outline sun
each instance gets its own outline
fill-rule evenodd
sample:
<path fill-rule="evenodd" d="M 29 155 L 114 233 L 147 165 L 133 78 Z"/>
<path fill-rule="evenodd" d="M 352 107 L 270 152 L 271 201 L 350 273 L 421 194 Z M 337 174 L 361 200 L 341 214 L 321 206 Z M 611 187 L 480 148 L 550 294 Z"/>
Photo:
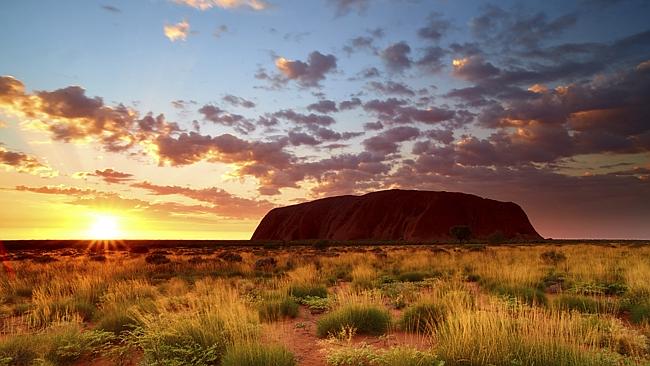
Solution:
<path fill-rule="evenodd" d="M 119 223 L 119 218 L 116 216 L 108 214 L 95 214 L 93 220 L 87 234 L 93 239 L 97 239 L 99 240 L 106 239 L 118 239 L 122 234 Z"/>

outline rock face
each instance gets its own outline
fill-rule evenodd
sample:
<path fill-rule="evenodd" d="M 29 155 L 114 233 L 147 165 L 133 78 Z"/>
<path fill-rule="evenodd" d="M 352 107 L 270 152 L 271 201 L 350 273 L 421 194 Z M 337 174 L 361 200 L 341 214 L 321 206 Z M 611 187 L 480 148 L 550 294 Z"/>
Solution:
<path fill-rule="evenodd" d="M 326 198 L 304 203 L 273 209 L 265 215 L 252 236 L 251 240 L 299 240 L 318 239 L 341 240 L 405 240 L 409 241 L 430 240 L 450 240 L 449 228 L 456 225 L 468 225 L 471 229 L 473 238 L 484 239 L 499 231 L 504 238 L 532 239 L 541 239 L 529 221 L 524 211 L 515 203 L 498 201 L 462 193 L 440 191 L 386 190 L 358 196 L 349 195 Z"/>

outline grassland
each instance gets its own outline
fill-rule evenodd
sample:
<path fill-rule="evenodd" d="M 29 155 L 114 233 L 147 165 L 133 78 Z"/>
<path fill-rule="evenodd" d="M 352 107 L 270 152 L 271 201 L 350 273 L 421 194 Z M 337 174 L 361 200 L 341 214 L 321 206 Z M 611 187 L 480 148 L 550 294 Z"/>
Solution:
<path fill-rule="evenodd" d="M 118 250 L 75 248 L 13 250 L 5 257 L 0 282 L 0 365 L 339 365 L 650 365 L 650 246 L 644 243 L 503 245 L 329 246 L 317 242 L 309 246 L 230 246 L 182 248 L 173 246 L 149 251 L 124 245 Z"/>

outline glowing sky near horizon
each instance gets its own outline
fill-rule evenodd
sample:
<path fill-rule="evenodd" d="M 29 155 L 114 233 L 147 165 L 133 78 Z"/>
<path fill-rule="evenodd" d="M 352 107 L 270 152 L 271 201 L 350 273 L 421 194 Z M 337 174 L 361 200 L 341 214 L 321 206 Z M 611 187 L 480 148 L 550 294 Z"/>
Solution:
<path fill-rule="evenodd" d="M 273 207 L 328 196 L 395 188 L 458 191 L 521 204 L 541 236 L 557 238 L 650 238 L 650 8 L 648 1 L 571 0 L 567 1 L 321 0 L 306 1 L 250 0 L 52 1 L 8 0 L 0 8 L 0 239 L 90 238 L 112 237 L 164 239 L 248 239 L 262 216 Z"/>

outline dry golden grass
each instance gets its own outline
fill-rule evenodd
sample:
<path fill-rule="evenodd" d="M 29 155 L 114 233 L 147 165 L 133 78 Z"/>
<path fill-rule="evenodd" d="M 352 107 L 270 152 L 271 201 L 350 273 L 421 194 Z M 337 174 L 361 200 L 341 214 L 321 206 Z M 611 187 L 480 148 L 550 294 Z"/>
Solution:
<path fill-rule="evenodd" d="M 326 252 L 309 248 L 231 249 L 242 255 L 242 262 L 229 262 L 218 258 L 218 253 L 202 253 L 200 260 L 191 260 L 186 251 L 170 250 L 170 264 L 147 264 L 145 256 L 119 252 L 108 254 L 105 262 L 92 261 L 86 256 L 56 256 L 57 262 L 39 263 L 28 260 L 10 262 L 16 274 L 0 276 L 0 308 L 3 334 L 0 343 L 0 364 L 17 364 L 19 355 L 32 364 L 52 350 L 56 336 L 65 328 L 68 339 L 79 346 L 75 357 L 95 357 L 99 354 L 143 354 L 145 364 L 170 364 L 189 357 L 196 357 L 195 365 L 214 364 L 227 355 L 256 355 L 267 351 L 290 362 L 283 349 L 262 346 L 260 307 L 268 302 L 293 301 L 290 295 L 300 293 L 298 301 L 317 293 L 329 313 L 366 308 L 392 311 L 392 323 L 397 325 L 399 314 L 415 304 L 433 304 L 444 312 L 444 320 L 430 330 L 433 347 L 424 354 L 408 351 L 413 355 L 444 360 L 446 365 L 522 365 L 526 364 L 591 365 L 645 364 L 650 358 L 650 246 L 538 245 L 534 246 L 446 246 L 442 250 L 429 247 L 329 248 Z M 277 267 L 256 272 L 255 260 L 268 256 L 277 259 Z M 274 317 L 266 328 L 274 326 Z"/>

